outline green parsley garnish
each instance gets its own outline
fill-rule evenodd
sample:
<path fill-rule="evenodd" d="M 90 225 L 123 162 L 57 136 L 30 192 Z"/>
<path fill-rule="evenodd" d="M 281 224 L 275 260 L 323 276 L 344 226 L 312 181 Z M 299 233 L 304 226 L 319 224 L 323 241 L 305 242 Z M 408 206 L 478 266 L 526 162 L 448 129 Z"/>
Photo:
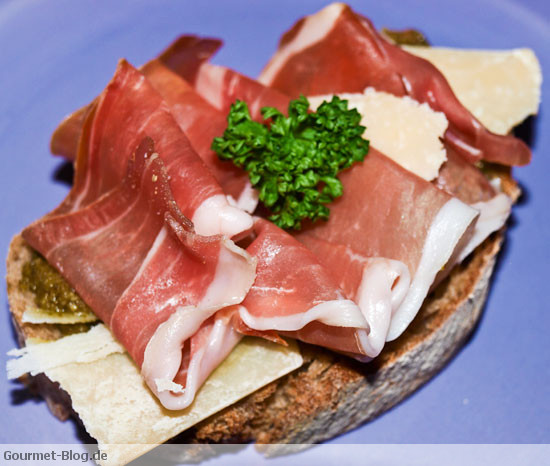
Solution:
<path fill-rule="evenodd" d="M 328 220 L 329 214 L 327 204 L 343 194 L 343 186 L 336 176 L 340 171 L 349 167 L 355 162 L 363 161 L 368 151 L 369 142 L 361 137 L 365 129 L 360 123 L 361 116 L 356 109 L 348 109 L 348 102 L 336 96 L 320 105 L 316 112 L 308 113 L 309 103 L 305 96 L 289 102 L 287 118 L 274 107 L 265 107 L 261 109 L 264 120 L 271 120 L 270 124 L 262 124 L 252 120 L 246 103 L 238 100 L 232 105 L 227 119 L 228 125 L 222 137 L 215 138 L 211 146 L 222 160 L 230 160 L 237 166 L 243 168 L 248 172 L 251 184 L 259 190 L 259 198 L 272 214 L 269 219 L 283 229 L 300 229 L 303 218 L 313 221 L 320 219 Z"/>

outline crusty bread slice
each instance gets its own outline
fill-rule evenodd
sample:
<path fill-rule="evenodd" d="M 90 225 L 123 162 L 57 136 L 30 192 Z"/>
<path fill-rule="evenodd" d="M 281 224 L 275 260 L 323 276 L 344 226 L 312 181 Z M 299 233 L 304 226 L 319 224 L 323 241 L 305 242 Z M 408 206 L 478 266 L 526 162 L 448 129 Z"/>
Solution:
<path fill-rule="evenodd" d="M 287 447 L 292 449 L 331 438 L 374 418 L 389 409 L 414 391 L 442 368 L 462 345 L 478 321 L 487 294 L 491 275 L 504 235 L 502 231 L 492 235 L 475 252 L 469 260 L 457 267 L 426 301 L 413 323 L 399 339 L 387 345 L 382 354 L 371 363 L 362 364 L 340 355 L 307 345 L 301 345 L 305 364 L 294 372 L 268 385 L 233 405 L 219 412 L 177 437 L 177 441 L 185 443 L 234 442 L 258 442 L 267 455 L 281 452 L 281 444 L 294 444 Z M 11 243 L 7 263 L 8 298 L 16 330 L 21 344 L 29 338 L 52 339 L 62 335 L 56 325 L 23 323 L 21 319 L 24 309 L 33 296 L 21 292 L 18 287 L 22 266 L 30 258 L 31 250 L 19 235 Z M 32 386 L 46 399 L 53 414 L 64 420 L 71 414 L 70 396 L 43 376 L 25 378 L 24 382 Z M 515 200 L 519 195 L 519 190 L 506 170 L 497 170 L 503 189 Z"/>

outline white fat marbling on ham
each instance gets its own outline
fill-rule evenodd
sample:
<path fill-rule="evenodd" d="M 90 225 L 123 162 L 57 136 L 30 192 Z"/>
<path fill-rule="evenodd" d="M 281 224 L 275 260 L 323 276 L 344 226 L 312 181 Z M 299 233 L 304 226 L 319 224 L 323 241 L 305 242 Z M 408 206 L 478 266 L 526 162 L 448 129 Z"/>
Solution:
<path fill-rule="evenodd" d="M 269 62 L 263 70 L 258 80 L 265 85 L 269 85 L 275 77 L 280 69 L 283 67 L 290 57 L 304 50 L 322 40 L 325 35 L 329 32 L 345 7 L 343 3 L 333 3 L 313 15 L 307 16 L 302 19 L 303 22 L 294 35 L 290 37 L 283 35 L 278 49 Z"/>
<path fill-rule="evenodd" d="M 199 329 L 202 324 L 210 315 L 205 319 L 198 308 L 194 306 L 189 306 L 185 307 L 179 306 L 175 310 L 166 321 L 160 324 L 150 339 L 145 349 L 142 367 L 142 373 L 149 386 L 158 387 L 158 380 L 168 381 L 175 384 L 174 379 L 180 367 L 183 356 L 182 351 L 184 342 L 193 336 Z"/>
<path fill-rule="evenodd" d="M 482 201 L 472 204 L 471 207 L 479 211 L 479 217 L 475 225 L 473 234 L 470 240 L 461 252 L 458 257 L 459 262 L 463 260 L 492 233 L 503 227 L 507 220 L 510 214 L 512 205 L 512 201 L 505 193 L 500 193 L 488 201 Z"/>
<path fill-rule="evenodd" d="M 468 228 L 478 216 L 476 210 L 456 199 L 452 198 L 442 206 L 428 230 L 421 256 L 415 274 L 405 298 L 393 316 L 386 340 L 391 341 L 400 336 L 416 315 L 438 273 L 450 259 Z"/>
<path fill-rule="evenodd" d="M 368 258 L 364 267 L 360 285 L 357 291 L 356 300 L 370 327 L 368 335 L 360 334 L 359 339 L 366 355 L 375 356 L 379 354 L 385 344 L 392 319 L 399 307 L 410 290 L 410 274 L 406 265 L 402 262 L 383 258 Z"/>
<path fill-rule="evenodd" d="M 182 357 L 182 345 L 178 347 L 179 351 L 174 351 L 174 355 L 179 356 L 177 361 L 167 360 L 169 366 L 171 370 L 167 370 L 163 354 L 160 353 L 152 357 L 154 351 L 152 348 L 156 342 L 152 339 L 146 351 L 144 364 L 144 376 L 148 379 L 152 379 L 153 383 L 149 384 L 164 406 L 173 410 L 179 410 L 188 407 L 193 401 L 197 391 L 215 368 L 222 362 L 241 339 L 242 335 L 235 331 L 230 324 L 230 317 L 228 313 L 220 312 L 212 319 L 202 324 L 198 332 L 194 332 L 191 345 L 193 347 L 193 339 L 198 338 L 199 342 L 194 352 L 190 348 L 189 361 L 184 375 L 185 385 L 173 381 L 178 378 L 178 372 Z M 158 336 L 171 338 L 171 334 Z M 169 324 L 178 326 L 176 321 Z M 161 339 L 160 346 L 164 345 Z M 147 371 L 145 371 L 147 361 Z"/>
<path fill-rule="evenodd" d="M 231 197 L 230 203 L 233 202 L 236 206 L 245 211 L 250 213 L 254 212 L 254 211 L 258 204 L 259 200 L 259 194 L 257 190 L 253 187 L 248 179 L 241 192 L 240 196 L 236 200 Z"/>
<path fill-rule="evenodd" d="M 230 306 L 239 303 L 243 300 L 243 290 L 248 290 L 255 278 L 255 275 L 250 273 L 251 267 L 255 270 L 257 263 L 257 259 L 251 256 L 244 250 L 234 244 L 232 240 L 224 239 L 222 241 L 223 249 L 221 249 L 218 258 L 214 277 L 203 296 L 198 306 L 203 309 L 210 309 Z M 241 261 L 235 261 L 235 257 L 240 257 Z"/>
<path fill-rule="evenodd" d="M 231 237 L 248 232 L 252 227 L 253 222 L 251 216 L 239 207 L 230 205 L 227 199 L 223 194 L 218 194 L 210 197 L 197 207 L 193 216 L 192 221 L 195 227 L 195 231 L 199 234 L 206 236 L 218 234 L 222 234 Z"/>
<path fill-rule="evenodd" d="M 326 301 L 315 305 L 304 312 L 285 316 L 261 317 L 256 317 L 247 310 L 246 306 L 239 306 L 239 314 L 246 325 L 256 330 L 294 331 L 301 329 L 313 321 L 317 321 L 329 326 L 346 327 L 353 327 L 367 329 L 369 328 L 368 323 L 357 304 L 350 300 L 344 299 L 336 299 L 338 300 Z M 287 293 L 291 294 L 293 291 L 271 287 L 268 294 L 272 296 L 282 293 Z M 259 292 L 264 291 L 256 288 L 254 291 Z"/>

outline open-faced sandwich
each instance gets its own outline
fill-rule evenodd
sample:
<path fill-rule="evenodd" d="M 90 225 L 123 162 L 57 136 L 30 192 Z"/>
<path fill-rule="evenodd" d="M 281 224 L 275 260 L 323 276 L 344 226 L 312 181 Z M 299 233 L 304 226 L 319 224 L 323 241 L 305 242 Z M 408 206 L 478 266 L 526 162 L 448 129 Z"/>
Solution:
<path fill-rule="evenodd" d="M 278 48 L 257 81 L 208 61 L 222 43 L 216 39 L 182 36 L 156 58 L 137 68 L 121 59 L 110 83 L 94 101 L 67 117 L 52 135 L 52 152 L 74 162 L 74 183 L 63 203 L 13 237 L 8 258 L 8 295 L 21 348 L 12 351 L 7 374 L 37 389 L 60 420 L 75 415 L 108 455 L 107 464 L 124 464 L 173 437 L 188 443 L 255 441 L 264 444 L 309 444 L 331 438 L 377 416 L 407 396 L 437 372 L 464 341 L 480 315 L 506 221 L 520 192 L 510 175 L 510 166 L 529 164 L 531 154 L 527 144 L 507 133 L 538 109 L 541 79 L 538 61 L 531 50 L 471 51 L 429 47 L 418 33 L 378 32 L 367 18 L 343 4 L 333 4 L 301 20 L 283 35 Z M 423 45 L 401 45 L 410 36 Z"/>

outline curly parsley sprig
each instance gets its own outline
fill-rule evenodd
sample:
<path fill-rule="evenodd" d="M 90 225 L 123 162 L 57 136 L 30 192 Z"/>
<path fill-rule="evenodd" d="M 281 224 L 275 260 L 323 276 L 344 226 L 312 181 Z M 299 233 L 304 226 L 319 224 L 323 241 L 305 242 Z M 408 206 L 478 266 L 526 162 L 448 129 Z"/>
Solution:
<path fill-rule="evenodd" d="M 369 149 L 369 142 L 361 137 L 366 128 L 360 125 L 361 116 L 356 109 L 348 109 L 348 102 L 334 95 L 330 102 L 324 101 L 315 112 L 308 112 L 310 102 L 303 96 L 289 103 L 287 118 L 274 107 L 261 108 L 264 120 L 270 120 L 270 124 L 262 124 L 252 120 L 246 103 L 238 100 L 232 105 L 227 119 L 228 125 L 222 137 L 213 139 L 212 148 L 222 160 L 230 160 L 247 171 L 252 185 L 259 190 L 259 198 L 272 214 L 269 219 L 283 229 L 300 229 L 303 218 L 313 221 L 320 219 L 327 220 L 330 212 L 326 205 L 343 194 L 343 187 L 337 176 L 340 171 L 349 167 L 355 162 L 363 161 Z"/>

